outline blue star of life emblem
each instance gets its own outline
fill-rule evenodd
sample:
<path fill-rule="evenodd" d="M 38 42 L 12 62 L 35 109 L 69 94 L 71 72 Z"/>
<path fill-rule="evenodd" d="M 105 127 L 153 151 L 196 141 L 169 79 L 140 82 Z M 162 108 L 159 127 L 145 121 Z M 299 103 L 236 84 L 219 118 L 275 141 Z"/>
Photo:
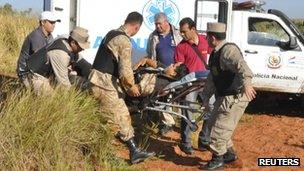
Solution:
<path fill-rule="evenodd" d="M 144 22 L 145 24 L 150 30 L 154 30 L 155 29 L 154 20 L 154 15 L 157 13 L 162 12 L 166 13 L 167 16 L 170 23 L 174 25 L 177 25 L 179 20 L 180 14 L 178 9 L 175 3 L 170 0 L 149 0 L 145 5 L 142 12 L 144 19 L 145 17 Z"/>

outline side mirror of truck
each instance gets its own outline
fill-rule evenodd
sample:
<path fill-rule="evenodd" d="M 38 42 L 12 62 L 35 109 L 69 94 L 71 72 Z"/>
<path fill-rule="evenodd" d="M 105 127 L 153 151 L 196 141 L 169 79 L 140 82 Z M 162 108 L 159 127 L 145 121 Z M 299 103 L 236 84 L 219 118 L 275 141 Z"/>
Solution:
<path fill-rule="evenodd" d="M 295 49 L 299 47 L 297 43 L 297 38 L 292 36 L 291 36 L 289 41 L 287 42 L 277 42 L 277 45 L 281 48 L 285 50 L 290 50 Z"/>

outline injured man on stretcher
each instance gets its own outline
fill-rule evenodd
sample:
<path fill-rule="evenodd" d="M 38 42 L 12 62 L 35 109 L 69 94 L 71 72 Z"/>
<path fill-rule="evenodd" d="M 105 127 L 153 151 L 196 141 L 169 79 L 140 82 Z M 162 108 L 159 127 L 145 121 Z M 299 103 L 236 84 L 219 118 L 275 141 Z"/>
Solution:
<path fill-rule="evenodd" d="M 154 60 L 147 58 L 142 58 L 138 63 L 134 65 L 133 69 L 135 72 L 135 79 L 139 86 L 141 92 L 141 96 L 147 96 L 156 91 L 164 90 L 162 89 L 167 88 L 173 88 L 174 86 L 193 81 L 199 78 L 207 77 L 210 71 L 195 72 L 189 73 L 188 69 L 185 64 L 180 62 L 172 64 L 167 67 L 164 65 Z"/>
<path fill-rule="evenodd" d="M 153 111 L 171 114 L 183 118 L 190 125 L 190 129 L 193 131 L 197 130 L 197 122 L 203 118 L 206 112 L 200 107 L 195 108 L 190 106 L 181 105 L 181 102 L 185 102 L 185 96 L 190 93 L 194 91 L 200 90 L 204 87 L 206 78 L 209 72 L 195 72 L 189 73 L 189 72 L 185 64 L 181 63 L 176 63 L 166 67 L 160 63 L 154 60 L 147 58 L 142 58 L 138 63 L 134 65 L 133 69 L 135 74 L 135 79 L 136 83 L 139 87 L 141 93 L 140 97 L 133 98 L 129 97 L 126 98 L 126 102 L 129 107 L 137 112 L 141 113 L 145 111 Z M 180 113 L 167 109 L 171 107 L 178 109 L 190 110 L 193 112 L 199 113 L 200 115 L 195 122 L 190 121 L 189 119 Z M 185 104 L 195 103 L 200 106 L 200 104 L 195 102 L 189 102 Z"/>

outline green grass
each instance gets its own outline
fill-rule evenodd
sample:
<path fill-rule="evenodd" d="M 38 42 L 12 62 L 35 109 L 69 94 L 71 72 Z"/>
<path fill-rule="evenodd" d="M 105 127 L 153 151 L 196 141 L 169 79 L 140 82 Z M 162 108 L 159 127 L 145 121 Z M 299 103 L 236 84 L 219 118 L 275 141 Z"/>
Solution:
<path fill-rule="evenodd" d="M 16 63 L 19 56 L 20 51 L 23 41 L 28 34 L 36 27 L 38 26 L 38 20 L 34 18 L 29 18 L 18 13 L 9 14 L 5 14 L 0 11 L 0 22 L 1 20 L 0 29 L 0 73 L 15 74 L 16 67 Z"/>
<path fill-rule="evenodd" d="M 33 92 L 22 89 L 17 80 L 6 80 L 7 78 L 1 76 L 0 79 L 0 148 L 0 170 L 92 170 L 96 169 L 103 170 L 128 170 L 132 169 L 124 160 L 116 157 L 116 147 L 112 146 L 113 136 L 108 127 L 103 116 L 99 109 L 99 103 L 87 93 L 76 90 L 69 90 L 69 91 L 57 89 L 53 96 L 35 96 Z M 38 20 L 24 15 L 18 12 L 4 13 L 0 10 L 0 74 L 15 75 L 16 64 L 23 41 L 32 30 L 38 26 Z"/>
<path fill-rule="evenodd" d="M 57 89 L 54 95 L 50 96 L 35 96 L 32 92 L 20 89 L 17 81 L 4 81 L 0 79 L 1 84 L 0 105 L 0 170 L 92 170 L 96 168 L 100 170 L 132 170 L 124 160 L 120 159 L 115 156 L 115 147 L 111 146 L 112 136 L 102 114 L 99 111 L 99 105 L 89 94 L 75 90 L 65 91 Z M 0 12 L 0 73 L 15 75 L 16 64 L 24 38 L 38 25 L 38 19 L 28 17 L 17 12 L 9 13 Z M 304 25 L 303 20 L 296 20 L 295 22 L 304 33 Z M 252 122 L 251 115 L 244 115 L 241 122 Z M 193 136 L 194 143 L 197 139 L 198 131 Z M 144 138 L 142 144 L 146 144 L 147 138 Z"/>
<path fill-rule="evenodd" d="M 1 108 L 0 113 L 1 117 L 0 124 L 0 170 L 30 170 L 34 169 L 45 170 L 66 170 L 85 169 L 92 170 L 93 167 L 110 168 L 116 166 L 120 167 L 126 165 L 114 156 L 114 149 L 110 144 L 112 137 L 100 113 L 97 102 L 88 95 L 74 90 L 67 91 L 57 90 L 53 96 L 35 96 L 32 92 L 18 89 L 8 94 L 7 100 L 1 104 Z"/>

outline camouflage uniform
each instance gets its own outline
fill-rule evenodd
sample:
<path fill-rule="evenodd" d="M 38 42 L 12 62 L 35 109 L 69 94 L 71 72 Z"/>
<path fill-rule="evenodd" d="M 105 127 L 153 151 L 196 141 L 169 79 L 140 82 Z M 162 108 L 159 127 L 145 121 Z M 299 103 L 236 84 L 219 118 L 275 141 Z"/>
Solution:
<path fill-rule="evenodd" d="M 216 97 L 216 100 L 214 104 L 214 110 L 211 112 L 210 123 L 208 126 L 211 131 L 211 137 L 210 150 L 217 155 L 222 155 L 226 153 L 228 148 L 232 147 L 233 145 L 231 138 L 235 128 L 236 128 L 238 122 L 242 116 L 249 102 L 249 100 L 245 94 L 240 92 L 235 95 L 231 95 L 219 96 L 216 91 L 215 85 L 213 81 L 212 74 L 209 74 L 208 76 L 206 85 L 203 91 L 203 96 L 205 104 L 207 104 L 207 100 L 215 93 Z M 253 75 L 252 72 L 243 58 L 241 53 L 239 49 L 234 45 L 230 44 L 224 47 L 223 46 L 227 42 L 223 42 L 213 49 L 215 52 L 223 47 L 219 60 L 221 69 L 231 71 L 236 74 L 233 80 L 231 87 L 236 90 L 240 90 L 246 85 L 251 85 L 251 80 Z"/>
<path fill-rule="evenodd" d="M 89 77 L 90 82 L 93 84 L 92 89 L 94 96 L 100 100 L 101 110 L 106 114 L 110 114 L 108 117 L 110 122 L 113 122 L 114 128 L 113 126 L 114 131 L 118 131 L 118 134 L 123 141 L 127 141 L 134 136 L 134 131 L 131 122 L 130 114 L 124 100 L 125 94 L 123 90 L 128 90 L 135 84 L 134 79 L 133 71 L 131 65 L 131 58 L 132 46 L 129 37 L 122 35 L 118 35 L 108 42 L 108 48 L 112 51 L 118 62 L 118 69 L 119 79 L 107 73 L 103 73 L 93 69 Z M 125 32 L 123 25 L 117 30 Z"/>
<path fill-rule="evenodd" d="M 143 74 L 139 83 L 140 90 L 141 94 L 141 96 L 147 96 L 154 92 L 156 82 L 157 76 L 156 74 L 152 74 L 146 73 L 148 74 Z"/>

